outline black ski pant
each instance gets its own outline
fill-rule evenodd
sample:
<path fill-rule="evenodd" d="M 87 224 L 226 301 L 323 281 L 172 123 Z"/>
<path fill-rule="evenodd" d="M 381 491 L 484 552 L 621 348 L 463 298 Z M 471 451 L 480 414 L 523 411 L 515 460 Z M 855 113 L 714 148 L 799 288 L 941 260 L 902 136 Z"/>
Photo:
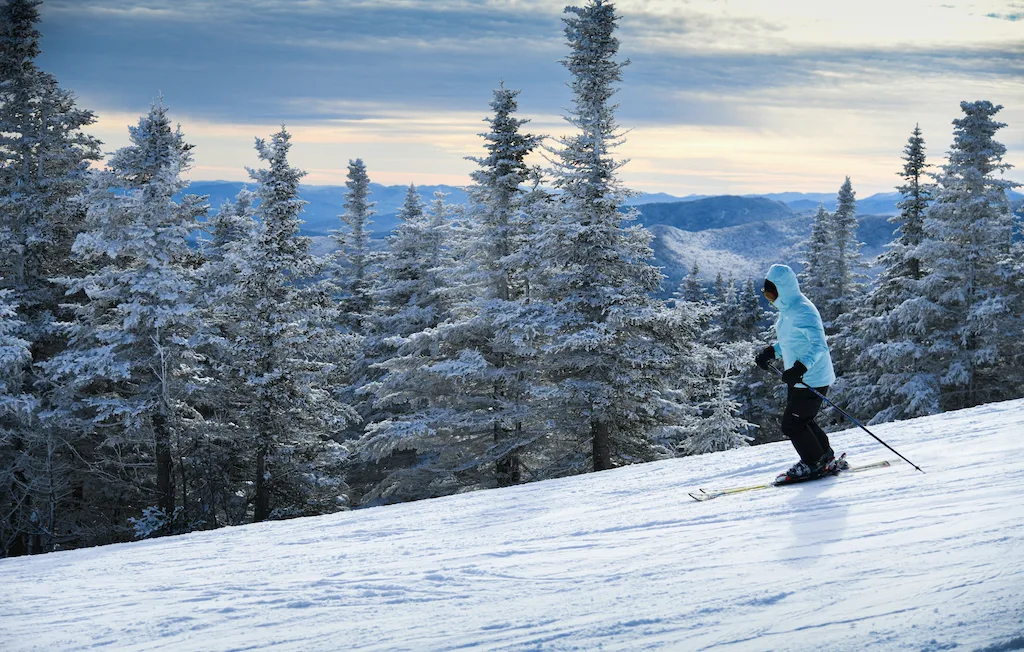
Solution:
<path fill-rule="evenodd" d="M 812 467 L 817 464 L 825 453 L 834 454 L 826 434 L 814 421 L 824 401 L 807 387 L 788 387 L 786 410 L 781 423 L 782 432 L 790 439 L 803 462 Z M 814 388 L 824 396 L 830 388 L 826 387 Z"/>

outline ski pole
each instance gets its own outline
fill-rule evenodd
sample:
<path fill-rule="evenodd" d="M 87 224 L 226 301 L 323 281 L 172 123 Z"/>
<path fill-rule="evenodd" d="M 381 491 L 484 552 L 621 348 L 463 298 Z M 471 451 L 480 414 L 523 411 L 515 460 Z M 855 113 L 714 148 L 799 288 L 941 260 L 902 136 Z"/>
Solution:
<path fill-rule="evenodd" d="M 922 469 L 897 451 L 873 433 L 870 430 L 824 395 L 819 392 L 815 389 L 801 382 L 800 384 L 807 388 L 820 398 L 837 410 L 848 419 L 854 423 L 895 454 L 919 471 L 925 473 Z M 777 373 L 781 377 L 784 373 L 774 365 L 769 364 L 768 367 Z"/>

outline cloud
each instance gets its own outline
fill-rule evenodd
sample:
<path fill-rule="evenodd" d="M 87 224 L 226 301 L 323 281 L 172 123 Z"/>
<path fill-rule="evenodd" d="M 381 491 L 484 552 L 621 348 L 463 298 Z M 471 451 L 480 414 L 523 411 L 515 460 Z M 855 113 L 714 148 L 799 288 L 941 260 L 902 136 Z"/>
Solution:
<path fill-rule="evenodd" d="M 43 6 L 44 53 L 39 62 L 100 115 L 104 140 L 123 144 L 125 130 L 160 92 L 197 146 L 195 178 L 239 178 L 244 165 L 253 165 L 252 138 L 272 133 L 283 120 L 296 137 L 295 155 L 318 182 L 340 182 L 348 158 L 362 156 L 384 175 L 425 183 L 418 170 L 457 183 L 473 166 L 462 157 L 477 153 L 492 91 L 500 81 L 520 90 L 520 115 L 534 118 L 533 131 L 560 137 L 570 129 L 559 117 L 571 101 L 560 59 L 565 55 L 560 3 L 543 0 L 304 0 L 48 0 Z M 1020 14 L 1022 4 L 976 0 L 941 9 L 928 0 L 860 0 L 856 3 L 783 0 L 619 0 L 621 55 L 632 60 L 618 94 L 620 124 L 633 129 L 622 152 L 633 161 L 622 171 L 630 183 L 643 189 L 671 191 L 742 190 L 791 179 L 784 187 L 833 190 L 830 180 L 853 168 L 861 178 L 888 189 L 908 132 L 919 121 L 937 154 L 945 145 L 961 99 L 988 99 L 1005 105 L 1003 139 L 1015 157 L 1024 147 L 1024 49 L 1013 21 L 988 17 Z"/>

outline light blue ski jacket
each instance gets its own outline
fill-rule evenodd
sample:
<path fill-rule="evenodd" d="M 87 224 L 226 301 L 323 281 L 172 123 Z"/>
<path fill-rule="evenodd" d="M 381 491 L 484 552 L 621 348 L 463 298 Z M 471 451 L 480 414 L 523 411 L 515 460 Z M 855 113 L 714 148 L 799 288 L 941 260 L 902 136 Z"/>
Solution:
<path fill-rule="evenodd" d="M 796 275 L 790 267 L 785 265 L 773 265 L 766 276 L 776 287 L 779 296 L 774 303 L 779 312 L 775 329 L 779 340 L 773 347 L 777 357 L 781 357 L 787 370 L 799 360 L 807 369 L 802 382 L 814 388 L 832 385 L 836 378 L 820 314 L 812 302 L 801 293 Z"/>

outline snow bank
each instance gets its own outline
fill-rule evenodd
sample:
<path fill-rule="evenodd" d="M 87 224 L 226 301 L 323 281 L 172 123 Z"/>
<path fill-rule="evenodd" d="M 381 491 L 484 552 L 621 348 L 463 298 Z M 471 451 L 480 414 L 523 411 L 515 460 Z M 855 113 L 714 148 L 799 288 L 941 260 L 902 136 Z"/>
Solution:
<path fill-rule="evenodd" d="M 876 432 L 928 472 L 920 475 L 857 429 L 833 435 L 834 444 L 855 462 L 892 459 L 891 468 L 695 503 L 687 491 L 756 483 L 769 479 L 795 457 L 786 443 L 624 468 L 609 472 L 397 506 L 0 561 L 0 648 L 7 650 L 223 650 L 642 649 L 1017 650 L 1024 646 L 1024 403 L 1016 401 L 877 427 Z"/>

